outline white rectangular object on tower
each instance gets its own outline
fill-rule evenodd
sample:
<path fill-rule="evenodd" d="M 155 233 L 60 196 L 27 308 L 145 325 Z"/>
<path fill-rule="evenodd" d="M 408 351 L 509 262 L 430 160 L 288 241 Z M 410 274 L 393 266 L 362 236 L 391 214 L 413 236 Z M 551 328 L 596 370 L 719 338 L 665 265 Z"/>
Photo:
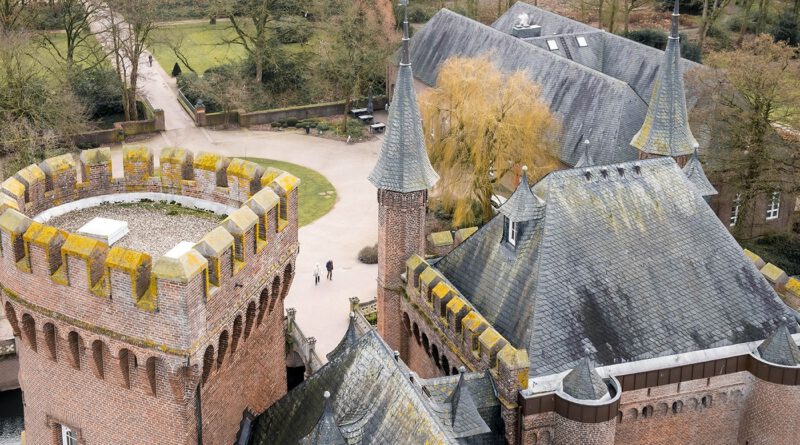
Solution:
<path fill-rule="evenodd" d="M 112 245 L 129 233 L 128 222 L 98 217 L 91 220 L 76 231 L 82 235 L 90 237 L 104 242 L 110 246 Z"/>

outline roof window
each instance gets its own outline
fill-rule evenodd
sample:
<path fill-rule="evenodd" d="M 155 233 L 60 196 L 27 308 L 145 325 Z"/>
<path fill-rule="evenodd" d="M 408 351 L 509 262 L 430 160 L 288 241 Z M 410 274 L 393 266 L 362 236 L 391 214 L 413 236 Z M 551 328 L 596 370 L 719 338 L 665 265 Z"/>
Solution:
<path fill-rule="evenodd" d="M 557 44 L 556 40 L 547 39 L 547 43 L 549 50 L 554 51 L 559 49 Z"/>
<path fill-rule="evenodd" d="M 587 47 L 588 45 L 586 38 L 583 36 L 577 36 L 576 39 L 579 47 Z"/>

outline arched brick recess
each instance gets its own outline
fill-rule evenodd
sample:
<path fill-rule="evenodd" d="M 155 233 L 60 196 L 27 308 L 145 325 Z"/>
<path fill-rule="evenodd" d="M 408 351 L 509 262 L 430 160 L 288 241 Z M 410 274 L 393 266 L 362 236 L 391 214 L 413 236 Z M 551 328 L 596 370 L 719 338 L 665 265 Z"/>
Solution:
<path fill-rule="evenodd" d="M 257 326 L 260 326 L 262 322 L 264 316 L 267 311 L 268 306 L 269 302 L 269 286 L 267 286 L 260 292 L 257 323 Z"/>
<path fill-rule="evenodd" d="M 241 315 L 237 315 L 234 321 L 233 325 L 231 341 L 231 354 L 235 353 L 242 333 L 242 319 Z"/>
<path fill-rule="evenodd" d="M 9 302 L 6 302 L 5 307 L 5 312 L 6 316 L 12 328 L 13 334 L 20 337 L 20 331 L 19 324 L 16 312 L 13 307 Z"/>
<path fill-rule="evenodd" d="M 244 332 L 244 339 L 248 338 L 252 329 L 254 320 L 256 315 L 256 303 L 252 300 L 248 305 L 246 312 Z"/>
<path fill-rule="evenodd" d="M 106 348 L 104 344 L 101 340 L 96 340 L 92 342 L 93 370 L 96 376 L 102 380 L 105 376 L 105 360 Z"/>
<path fill-rule="evenodd" d="M 431 352 L 429 340 L 426 334 L 422 332 L 422 337 L 421 335 L 423 349 L 424 349 L 426 354 L 429 356 L 431 355 Z"/>
<path fill-rule="evenodd" d="M 30 314 L 25 313 L 22 317 L 22 337 L 28 347 L 29 346 L 33 351 L 37 351 L 37 346 L 36 331 L 35 322 L 33 318 Z"/>
<path fill-rule="evenodd" d="M 291 263 L 288 263 L 284 269 L 283 280 L 283 286 L 281 292 L 281 299 L 283 300 L 287 295 L 291 284 L 293 280 L 294 272 L 293 267 Z"/>
<path fill-rule="evenodd" d="M 417 324 L 415 322 L 413 325 L 413 332 L 415 339 L 418 344 L 421 344 L 420 332 Z"/>
<path fill-rule="evenodd" d="M 408 336 L 412 336 L 411 324 L 410 319 L 407 313 L 403 312 L 403 324 Z"/>
<path fill-rule="evenodd" d="M 444 371 L 445 375 L 450 375 L 450 366 L 449 361 L 446 355 L 443 354 L 441 357 L 441 369 Z"/>
<path fill-rule="evenodd" d="M 217 367 L 218 369 L 222 367 L 224 360 L 228 347 L 229 338 L 229 334 L 227 329 L 220 334 L 218 345 L 217 360 Z"/>
<path fill-rule="evenodd" d="M 202 383 L 205 384 L 213 369 L 214 365 L 214 349 L 213 345 L 209 345 L 206 349 L 204 354 L 203 363 L 202 379 Z"/>
<path fill-rule="evenodd" d="M 157 377 L 158 357 L 149 357 L 146 361 L 146 369 L 147 379 L 149 393 L 154 396 L 157 396 Z"/>
<path fill-rule="evenodd" d="M 435 363 L 436 367 L 441 369 L 441 363 L 439 354 L 439 350 L 436 344 L 432 344 L 431 347 L 431 352 L 434 363 Z"/>
<path fill-rule="evenodd" d="M 269 313 L 272 313 L 277 302 L 281 294 L 281 282 L 279 276 L 275 276 L 272 282 L 272 293 L 270 302 L 269 307 Z"/>
<path fill-rule="evenodd" d="M 43 325 L 43 333 L 47 350 L 47 355 L 50 359 L 55 361 L 57 360 L 56 343 L 56 335 L 55 326 L 51 323 L 48 322 Z"/>
<path fill-rule="evenodd" d="M 68 335 L 68 344 L 70 355 L 71 365 L 76 369 L 81 370 L 81 360 L 82 340 L 79 334 L 75 331 L 70 331 Z"/>
<path fill-rule="evenodd" d="M 121 385 L 125 388 L 131 388 L 131 368 L 130 370 L 131 355 L 128 349 L 123 348 L 119 352 L 119 363 L 121 379 Z"/>

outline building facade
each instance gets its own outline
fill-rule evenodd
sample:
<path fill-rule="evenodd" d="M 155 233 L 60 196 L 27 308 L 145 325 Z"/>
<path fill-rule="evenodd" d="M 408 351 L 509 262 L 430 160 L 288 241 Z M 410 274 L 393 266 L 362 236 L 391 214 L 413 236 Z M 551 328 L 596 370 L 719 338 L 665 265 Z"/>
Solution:
<path fill-rule="evenodd" d="M 234 443 L 244 410 L 262 410 L 286 393 L 286 380 L 283 301 L 292 282 L 297 251 L 297 177 L 246 161 L 179 149 L 164 149 L 160 156 L 160 176 L 154 176 L 153 156 L 148 149 L 128 148 L 123 154 L 124 177 L 113 178 L 109 148 L 82 151 L 79 162 L 67 154 L 26 168 L 2 183 L 2 214 L 0 218 L 2 303 L 19 345 L 20 381 L 24 396 L 25 431 L 28 444 L 51 444 Z M 192 208 L 223 208 L 224 220 L 192 246 L 159 258 L 46 225 L 37 215 L 67 207 L 84 208 L 122 199 L 176 201 Z"/>

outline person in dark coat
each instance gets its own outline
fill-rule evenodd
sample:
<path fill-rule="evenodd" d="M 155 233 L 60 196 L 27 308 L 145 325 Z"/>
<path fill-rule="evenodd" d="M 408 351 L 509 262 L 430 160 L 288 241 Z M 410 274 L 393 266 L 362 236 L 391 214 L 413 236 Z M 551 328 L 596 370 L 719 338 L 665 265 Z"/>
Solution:
<path fill-rule="evenodd" d="M 326 264 L 327 274 L 327 278 L 328 280 L 332 280 L 333 264 L 332 260 L 328 260 Z"/>

